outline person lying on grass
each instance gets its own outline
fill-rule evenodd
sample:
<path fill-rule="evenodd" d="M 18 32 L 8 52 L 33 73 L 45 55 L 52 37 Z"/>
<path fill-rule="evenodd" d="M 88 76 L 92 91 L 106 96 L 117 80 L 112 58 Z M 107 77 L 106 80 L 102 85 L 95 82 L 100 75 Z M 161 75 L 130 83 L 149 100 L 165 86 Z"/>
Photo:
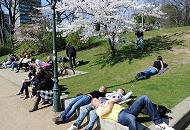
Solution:
<path fill-rule="evenodd" d="M 151 77 L 151 76 L 156 74 L 160 71 L 162 70 L 168 66 L 163 60 L 161 56 L 158 56 L 156 62 L 155 60 L 153 65 L 154 66 L 152 66 L 148 68 L 142 72 L 138 73 L 135 78 L 136 78 L 136 80 L 146 79 Z"/>

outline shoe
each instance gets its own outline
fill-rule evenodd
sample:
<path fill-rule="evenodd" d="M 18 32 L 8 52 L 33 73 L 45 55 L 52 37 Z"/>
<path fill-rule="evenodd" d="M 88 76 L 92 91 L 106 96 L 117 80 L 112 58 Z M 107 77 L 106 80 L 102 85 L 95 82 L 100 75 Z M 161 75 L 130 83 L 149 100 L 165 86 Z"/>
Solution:
<path fill-rule="evenodd" d="M 28 94 L 27 96 L 26 96 L 23 98 L 24 100 L 30 97 L 29 96 Z"/>
<path fill-rule="evenodd" d="M 33 109 L 29 110 L 29 112 L 33 112 L 38 110 L 38 107 L 34 107 Z"/>
<path fill-rule="evenodd" d="M 20 92 L 19 92 L 14 95 L 19 95 L 24 94 Z"/>
<path fill-rule="evenodd" d="M 45 105 L 50 103 L 47 101 L 45 101 L 40 105 Z"/>
<path fill-rule="evenodd" d="M 72 126 L 68 129 L 66 130 L 78 130 L 78 128 L 73 124 L 74 125 L 70 125 Z"/>
<path fill-rule="evenodd" d="M 60 117 L 55 117 L 57 118 L 53 118 L 53 122 L 57 125 L 64 123 L 64 121 L 62 121 Z"/>
<path fill-rule="evenodd" d="M 15 72 L 18 73 L 20 71 L 18 70 Z"/>
<path fill-rule="evenodd" d="M 176 130 L 174 128 L 170 127 L 164 122 L 163 123 L 155 125 L 155 128 L 158 130 Z"/>

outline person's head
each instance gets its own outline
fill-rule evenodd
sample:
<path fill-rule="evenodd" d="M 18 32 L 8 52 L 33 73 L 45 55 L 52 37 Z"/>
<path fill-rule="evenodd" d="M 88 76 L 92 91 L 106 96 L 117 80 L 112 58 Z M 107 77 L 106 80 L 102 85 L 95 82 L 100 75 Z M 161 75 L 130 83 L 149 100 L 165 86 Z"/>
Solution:
<path fill-rule="evenodd" d="M 102 85 L 99 89 L 100 92 L 105 93 L 107 92 L 107 87 L 103 86 Z"/>
<path fill-rule="evenodd" d="M 126 93 L 124 89 L 123 88 L 119 88 L 118 87 L 117 92 L 122 94 L 123 95 L 127 94 Z"/>
<path fill-rule="evenodd" d="M 158 60 L 162 61 L 163 60 L 161 56 L 158 56 L 157 59 Z"/>
<path fill-rule="evenodd" d="M 34 65 L 30 65 L 29 70 L 31 72 L 36 72 L 36 67 Z"/>
<path fill-rule="evenodd" d="M 29 55 L 25 55 L 26 58 L 29 59 Z"/>
<path fill-rule="evenodd" d="M 100 104 L 100 100 L 96 98 L 93 98 L 91 102 L 94 109 L 95 108 L 96 110 L 96 107 L 97 109 Z"/>
<path fill-rule="evenodd" d="M 35 60 L 37 59 L 33 58 L 31 60 L 32 63 L 35 63 Z"/>

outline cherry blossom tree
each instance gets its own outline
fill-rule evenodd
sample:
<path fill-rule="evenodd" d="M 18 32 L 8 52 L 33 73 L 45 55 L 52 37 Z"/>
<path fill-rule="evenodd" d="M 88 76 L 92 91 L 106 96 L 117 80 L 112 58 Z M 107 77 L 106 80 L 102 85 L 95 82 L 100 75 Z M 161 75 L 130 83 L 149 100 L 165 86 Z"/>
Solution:
<path fill-rule="evenodd" d="M 62 32 L 62 36 L 66 36 L 73 32 L 79 32 L 79 35 L 83 37 L 83 39 L 85 39 L 91 36 L 103 36 L 108 39 L 108 42 L 110 46 L 112 52 L 112 56 L 115 56 L 116 51 L 115 48 L 116 42 L 118 38 L 117 38 L 120 33 L 132 30 L 135 22 L 134 23 L 133 14 L 137 13 L 145 15 L 149 15 L 157 17 L 160 17 L 164 14 L 160 11 L 160 7 L 157 7 L 153 5 L 145 3 L 138 3 L 137 1 L 131 0 L 63 0 L 62 2 L 58 2 L 57 6 L 56 7 L 56 11 L 59 11 L 61 15 L 61 21 L 59 25 L 57 25 L 57 31 Z M 45 10 L 50 10 L 50 7 L 46 7 L 42 9 Z"/>

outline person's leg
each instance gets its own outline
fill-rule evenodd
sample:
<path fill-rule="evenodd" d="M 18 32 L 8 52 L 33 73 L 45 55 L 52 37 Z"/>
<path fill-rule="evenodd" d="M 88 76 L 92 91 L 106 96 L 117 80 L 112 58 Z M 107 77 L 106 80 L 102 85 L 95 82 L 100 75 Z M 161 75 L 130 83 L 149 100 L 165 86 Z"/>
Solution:
<path fill-rule="evenodd" d="M 128 109 L 126 109 L 121 112 L 120 113 L 118 117 L 118 123 L 122 124 L 122 125 L 130 127 L 129 128 L 129 130 L 138 130 L 136 121 L 136 117 L 133 115 L 129 113 L 128 114 Z"/>
<path fill-rule="evenodd" d="M 147 77 L 149 77 L 157 73 L 157 71 L 154 67 L 150 67 L 148 68 L 144 71 L 144 75 Z"/>
<path fill-rule="evenodd" d="M 74 103 L 71 108 L 68 112 L 68 114 L 67 112 L 64 118 L 64 119 L 66 122 L 69 118 L 70 120 L 70 117 L 74 114 L 76 110 L 82 106 L 89 104 L 91 102 L 91 98 L 89 96 L 85 95 L 83 95 L 82 98 L 78 99 L 80 100 L 76 100 L 78 101 Z"/>
<path fill-rule="evenodd" d="M 29 112 L 33 112 L 37 110 L 38 110 L 38 105 L 41 100 L 41 99 L 40 95 L 37 95 L 37 97 L 33 107 L 30 111 L 29 109 Z"/>
<path fill-rule="evenodd" d="M 12 62 L 11 67 L 13 71 L 14 69 L 17 65 L 16 61 Z"/>
<path fill-rule="evenodd" d="M 17 71 L 15 72 L 19 72 L 19 71 L 22 66 L 22 63 L 19 63 L 18 67 L 17 65 Z"/>
<path fill-rule="evenodd" d="M 96 110 L 92 110 L 91 112 L 90 119 L 85 129 L 86 130 L 92 130 L 95 123 L 98 118 L 98 115 L 96 114 Z"/>
<path fill-rule="evenodd" d="M 91 103 L 87 105 L 79 115 L 77 119 L 74 124 L 78 129 L 87 115 L 93 108 L 92 109 L 92 104 Z"/>
<path fill-rule="evenodd" d="M 73 64 L 76 68 L 76 65 L 75 56 L 72 57 L 73 60 Z"/>
<path fill-rule="evenodd" d="M 30 82 L 26 82 L 24 87 L 25 93 L 25 98 L 23 99 L 25 99 L 29 98 L 29 94 L 28 87 L 30 86 Z"/>
<path fill-rule="evenodd" d="M 61 112 L 60 116 L 61 120 L 64 120 L 65 117 L 75 103 L 79 100 L 84 96 L 86 95 L 81 95 L 76 97 L 69 103 L 69 104 L 65 109 L 63 112 Z"/>
<path fill-rule="evenodd" d="M 73 68 L 72 61 L 72 57 L 73 56 L 69 55 L 69 59 L 70 67 Z"/>
<path fill-rule="evenodd" d="M 156 109 L 153 105 L 153 104 L 150 99 L 146 96 L 142 96 L 138 98 L 130 107 L 130 108 L 127 109 L 129 113 L 134 115 L 135 116 L 139 116 L 137 115 L 141 112 L 142 108 L 146 107 L 150 116 L 151 116 L 152 120 L 155 124 L 159 124 L 163 122 L 162 121 L 157 110 Z"/>

